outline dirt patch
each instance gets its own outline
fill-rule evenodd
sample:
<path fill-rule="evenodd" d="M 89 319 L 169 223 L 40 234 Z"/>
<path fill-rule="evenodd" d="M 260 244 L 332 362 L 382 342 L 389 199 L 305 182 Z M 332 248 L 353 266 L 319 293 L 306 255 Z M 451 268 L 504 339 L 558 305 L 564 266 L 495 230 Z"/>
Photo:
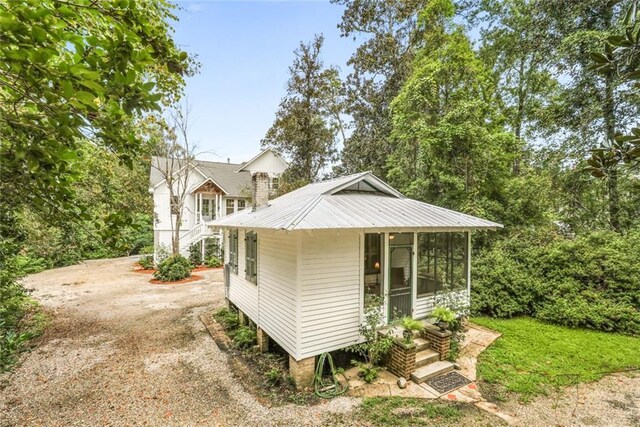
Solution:
<path fill-rule="evenodd" d="M 233 376 L 241 382 L 244 388 L 251 392 L 262 404 L 268 407 L 279 406 L 289 403 L 312 405 L 320 403 L 320 399 L 310 391 L 297 391 L 293 382 L 288 376 L 288 359 L 286 355 L 274 352 L 260 353 L 255 349 L 241 350 L 236 347 L 221 325 L 215 319 L 211 312 L 201 316 L 201 320 L 220 349 L 228 354 L 228 360 L 233 372 Z M 279 378 L 268 377 L 267 373 L 272 371 L 279 373 Z"/>
<path fill-rule="evenodd" d="M 162 281 L 157 279 L 153 279 L 149 282 L 153 284 L 168 285 L 176 285 L 190 283 L 197 281 L 202 280 L 204 277 L 200 275 L 192 275 L 188 277 L 187 278 L 176 281 Z"/>
<path fill-rule="evenodd" d="M 174 425 L 267 426 L 325 426 L 335 414 L 349 414 L 359 400 L 340 398 L 314 406 L 284 405 L 271 407 L 248 391 L 233 373 L 231 355 L 219 349 L 198 317 L 223 305 L 224 295 L 221 270 L 202 271 L 205 280 L 174 286 L 160 286 L 149 283 L 149 276 L 132 271 L 133 258 L 90 261 L 74 266 L 51 270 L 27 277 L 23 283 L 43 305 L 51 317 L 48 328 L 31 351 L 23 354 L 14 372 L 0 375 L 0 426 Z"/>

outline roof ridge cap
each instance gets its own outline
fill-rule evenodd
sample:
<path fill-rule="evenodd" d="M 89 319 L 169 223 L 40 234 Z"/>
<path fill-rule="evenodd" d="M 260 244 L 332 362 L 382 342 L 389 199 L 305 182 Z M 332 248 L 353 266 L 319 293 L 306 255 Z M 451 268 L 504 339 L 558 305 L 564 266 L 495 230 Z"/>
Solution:
<path fill-rule="evenodd" d="M 322 193 L 317 195 L 305 206 L 301 210 L 292 220 L 287 223 L 284 229 L 289 230 L 293 230 L 298 223 L 304 219 L 308 214 L 319 202 L 323 197 L 325 193 Z"/>

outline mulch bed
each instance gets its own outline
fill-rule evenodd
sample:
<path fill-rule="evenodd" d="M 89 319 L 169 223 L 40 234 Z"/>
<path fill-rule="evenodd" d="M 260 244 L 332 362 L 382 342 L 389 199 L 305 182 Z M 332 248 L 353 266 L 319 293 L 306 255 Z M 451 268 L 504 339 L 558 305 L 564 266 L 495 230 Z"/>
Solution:
<path fill-rule="evenodd" d="M 221 267 L 209 267 L 202 265 L 200 266 L 198 266 L 193 269 L 192 272 L 196 272 L 214 270 L 219 270 L 223 268 Z"/>
<path fill-rule="evenodd" d="M 150 283 L 155 284 L 172 285 L 189 283 L 194 282 L 200 280 L 201 280 L 205 277 L 198 275 L 191 275 L 191 276 L 181 280 L 177 281 L 168 282 L 162 281 L 155 279 L 150 280 Z"/>
<path fill-rule="evenodd" d="M 133 271 L 137 273 L 149 274 L 153 274 L 156 270 L 157 269 L 145 269 L 137 263 L 134 263 L 133 267 Z M 220 270 L 224 268 L 222 267 L 216 267 L 218 268 L 208 267 L 203 265 L 195 267 L 192 271 L 193 272 L 200 272 L 214 270 Z"/>
<path fill-rule="evenodd" d="M 260 353 L 255 350 L 240 350 L 236 348 L 232 340 L 227 334 L 224 329 L 215 319 L 211 312 L 200 316 L 200 318 L 219 349 L 228 354 L 229 367 L 234 377 L 239 380 L 243 387 L 265 406 L 270 407 L 293 403 L 307 405 L 321 404 L 321 399 L 317 398 L 312 392 L 297 392 L 294 387 L 284 381 L 280 386 L 268 387 L 265 375 L 272 367 L 286 373 L 288 363 L 287 358 L 272 352 Z"/>

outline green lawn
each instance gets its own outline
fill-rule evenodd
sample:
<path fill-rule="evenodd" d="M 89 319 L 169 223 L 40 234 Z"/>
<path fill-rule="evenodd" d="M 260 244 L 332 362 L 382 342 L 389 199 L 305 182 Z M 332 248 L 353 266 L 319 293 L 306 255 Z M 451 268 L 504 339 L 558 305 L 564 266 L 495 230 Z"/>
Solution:
<path fill-rule="evenodd" d="M 478 369 L 479 378 L 491 384 L 496 384 L 499 391 L 504 390 L 517 393 L 520 399 L 525 401 L 536 394 L 544 394 L 559 387 L 596 380 L 610 372 L 636 368 L 640 368 L 640 338 L 611 333 L 599 332 L 582 329 L 574 329 L 548 324 L 529 318 L 499 319 L 479 317 L 471 320 L 478 324 L 500 332 L 504 335 L 479 356 Z"/>

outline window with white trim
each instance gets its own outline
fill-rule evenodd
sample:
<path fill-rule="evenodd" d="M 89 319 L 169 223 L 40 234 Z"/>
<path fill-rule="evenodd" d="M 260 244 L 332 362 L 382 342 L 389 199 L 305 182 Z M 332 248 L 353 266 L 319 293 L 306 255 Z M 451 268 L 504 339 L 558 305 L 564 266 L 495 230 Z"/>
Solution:
<path fill-rule="evenodd" d="M 235 199 L 227 199 L 226 202 L 226 215 L 229 215 L 234 213 L 235 206 L 234 205 Z"/>

